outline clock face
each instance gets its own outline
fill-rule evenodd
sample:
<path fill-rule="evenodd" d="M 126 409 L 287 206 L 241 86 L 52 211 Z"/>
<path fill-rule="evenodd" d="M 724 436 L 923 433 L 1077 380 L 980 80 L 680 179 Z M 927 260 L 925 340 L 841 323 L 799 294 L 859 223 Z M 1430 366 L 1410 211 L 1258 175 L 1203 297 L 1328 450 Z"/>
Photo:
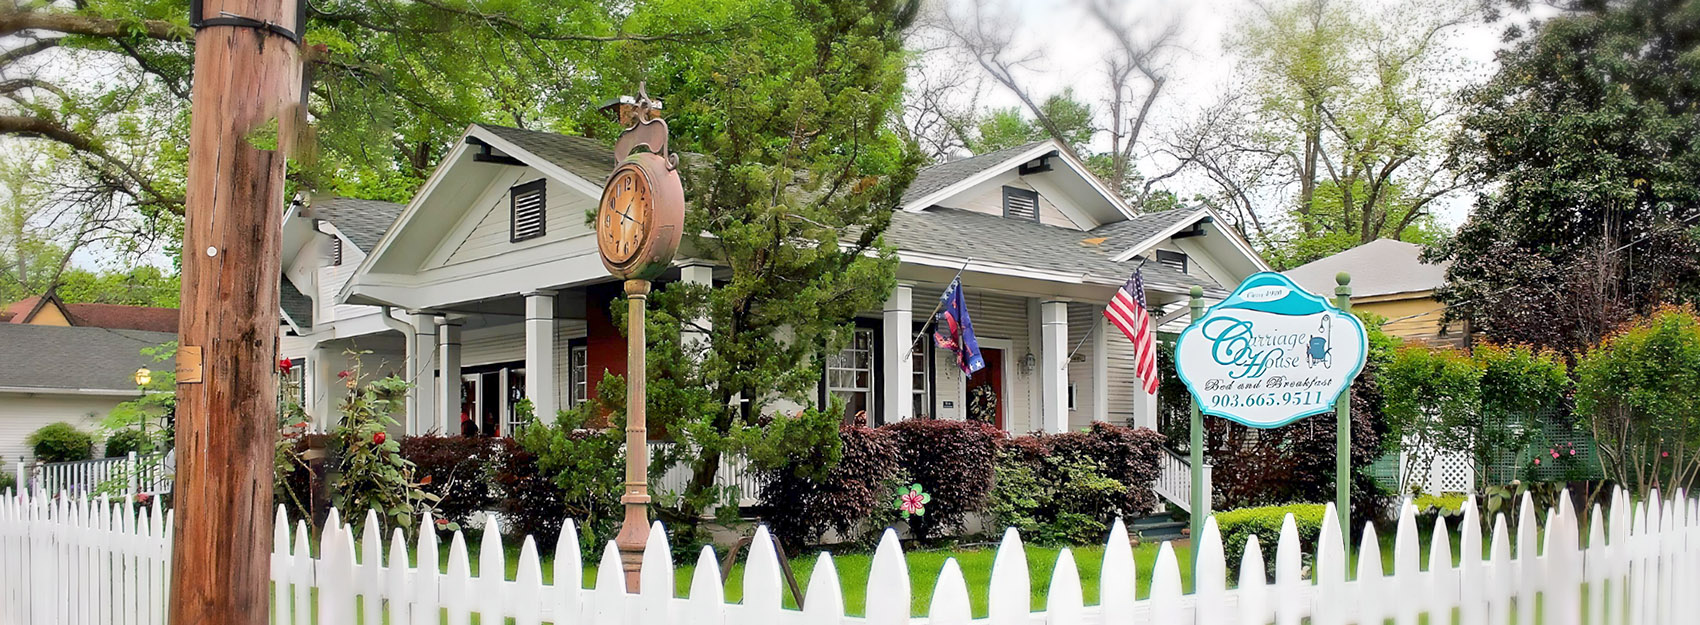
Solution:
<path fill-rule="evenodd" d="M 596 227 L 600 249 L 605 258 L 616 265 L 627 263 L 639 252 L 648 233 L 653 207 L 653 199 L 650 185 L 639 168 L 627 165 L 618 169 L 605 188 L 598 212 Z"/>

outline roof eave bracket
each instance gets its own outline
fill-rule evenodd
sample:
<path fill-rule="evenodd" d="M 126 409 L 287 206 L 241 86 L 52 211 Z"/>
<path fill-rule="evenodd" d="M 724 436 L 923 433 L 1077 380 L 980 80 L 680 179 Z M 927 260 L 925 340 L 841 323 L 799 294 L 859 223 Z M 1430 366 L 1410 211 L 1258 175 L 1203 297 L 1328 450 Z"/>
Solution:
<path fill-rule="evenodd" d="M 1053 150 L 1038 157 L 1039 164 L 1035 165 L 1021 164 L 1018 169 L 1018 174 L 1022 176 L 1052 171 L 1053 167 L 1050 160 L 1058 154 L 1057 150 Z"/>
<path fill-rule="evenodd" d="M 473 155 L 473 161 L 512 166 L 527 166 L 524 162 L 507 155 L 495 153 L 491 145 L 479 138 L 468 136 L 465 140 L 467 144 L 477 146 L 480 150 Z"/>

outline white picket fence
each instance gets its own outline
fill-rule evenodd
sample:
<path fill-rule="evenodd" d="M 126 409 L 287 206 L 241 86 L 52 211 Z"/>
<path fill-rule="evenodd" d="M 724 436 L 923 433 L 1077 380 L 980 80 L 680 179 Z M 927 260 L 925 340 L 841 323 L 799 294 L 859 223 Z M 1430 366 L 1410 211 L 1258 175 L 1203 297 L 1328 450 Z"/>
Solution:
<path fill-rule="evenodd" d="M 172 477 L 157 459 L 140 456 L 135 452 L 129 452 L 126 456 L 67 462 L 26 464 L 19 460 L 17 481 L 20 490 L 54 493 L 65 492 L 75 496 L 92 495 L 105 486 L 115 494 L 122 492 L 131 494 L 144 493 L 152 495 L 171 491 Z"/>
<path fill-rule="evenodd" d="M 1045 612 L 1032 612 L 1027 556 L 1014 530 L 1005 532 L 990 574 L 987 618 L 971 618 L 968 586 L 955 559 L 947 560 L 931 595 L 928 624 L 1118 624 L 1299 625 L 1381 624 L 1416 625 L 1423 614 L 1440 623 L 1484 624 L 1534 624 L 1538 610 L 1545 625 L 1672 625 L 1695 622 L 1700 605 L 1700 506 L 1679 494 L 1674 503 L 1652 502 L 1593 511 L 1585 547 L 1580 544 L 1578 517 L 1565 497 L 1538 534 L 1535 506 L 1525 497 L 1514 533 L 1499 516 L 1485 537 L 1473 501 L 1465 511 L 1457 566 L 1445 523 L 1435 524 L 1424 570 L 1413 506 L 1404 505 L 1398 522 L 1391 574 L 1385 574 L 1373 527 L 1364 531 L 1355 579 L 1349 579 L 1342 533 L 1330 508 L 1308 577 L 1292 517 L 1285 519 L 1275 551 L 1275 580 L 1265 580 L 1263 553 L 1254 538 L 1246 547 L 1236 588 L 1228 587 L 1222 541 L 1211 519 L 1198 546 L 1195 593 L 1183 596 L 1176 552 L 1166 542 L 1159 550 L 1148 598 L 1135 598 L 1136 565 L 1124 526 L 1114 525 L 1101 568 L 1101 604 L 1087 607 L 1072 552 L 1061 551 L 1049 585 Z M 643 558 L 640 593 L 627 593 L 614 545 L 603 549 L 592 589 L 585 589 L 578 540 L 570 521 L 557 541 L 553 584 L 544 584 L 537 544 L 527 537 L 520 552 L 516 580 L 505 580 L 505 555 L 495 531 L 484 533 L 475 576 L 466 541 L 456 532 L 444 567 L 440 567 L 436 534 L 422 531 L 413 563 L 399 530 L 383 545 L 374 516 L 368 513 L 361 542 L 332 512 L 316 557 L 310 553 L 307 526 L 297 520 L 293 533 L 281 509 L 277 516 L 271 571 L 276 585 L 271 620 L 278 624 L 467 624 L 476 612 L 485 624 L 504 616 L 521 625 L 546 622 L 616 625 L 853 623 L 871 625 L 912 623 L 910 573 L 894 533 L 887 531 L 873 554 L 865 616 L 847 617 L 831 555 L 819 557 L 800 611 L 783 609 L 780 565 L 764 529 L 758 531 L 745 568 L 742 604 L 727 604 L 712 548 L 702 551 L 687 598 L 674 597 L 674 571 L 664 533 L 656 525 Z M 2 624 L 162 623 L 172 517 L 155 506 L 132 517 L 128 507 L 10 496 L 0 506 L 0 619 Z"/>

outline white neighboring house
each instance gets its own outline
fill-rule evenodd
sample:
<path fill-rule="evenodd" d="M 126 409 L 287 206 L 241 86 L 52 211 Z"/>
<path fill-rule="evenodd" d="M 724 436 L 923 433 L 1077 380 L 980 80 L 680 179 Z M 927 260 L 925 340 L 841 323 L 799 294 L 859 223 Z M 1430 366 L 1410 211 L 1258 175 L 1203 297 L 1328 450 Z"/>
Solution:
<path fill-rule="evenodd" d="M 1186 313 L 1189 287 L 1200 285 L 1212 299 L 1265 265 L 1241 237 L 1200 207 L 1140 215 L 1117 197 L 1060 144 L 1042 141 L 922 169 L 885 236 L 899 251 L 898 287 L 882 308 L 861 315 L 854 344 L 826 363 L 820 395 L 834 393 L 878 424 L 920 416 L 965 419 L 969 389 L 986 384 L 999 396 L 996 424 L 1012 432 L 1066 431 L 1100 420 L 1155 427 L 1156 403 L 1135 380 L 1131 345 L 1099 312 L 1142 260 L 1153 315 L 1173 328 Z M 286 219 L 286 310 L 291 283 L 311 302 L 305 323 L 292 312 L 284 354 L 305 357 L 315 418 L 334 419 L 320 394 L 344 365 L 334 354 L 351 344 L 404 363 L 400 370 L 415 383 L 404 430 L 458 433 L 467 421 L 483 431 L 508 432 L 515 400 L 530 397 L 543 417 L 591 397 L 605 372 L 624 373 L 625 343 L 607 313 L 621 286 L 605 273 L 586 217 L 615 163 L 610 148 L 592 139 L 496 126 L 473 125 L 412 200 L 372 243 L 361 240 L 390 218 L 395 205 L 330 199 L 296 207 Z M 953 274 L 962 271 L 970 313 L 989 367 L 966 379 L 949 355 L 924 340 L 913 358 L 906 352 Z M 660 282 L 683 280 L 711 284 L 726 271 L 711 258 L 693 257 L 688 243 Z M 331 234 L 344 245 L 340 268 L 329 267 Z"/>
<path fill-rule="evenodd" d="M 144 367 L 163 371 L 173 367 L 171 360 L 161 362 L 143 354 L 141 350 L 178 340 L 175 333 L 83 326 L 60 326 L 0 323 L 0 463 L 8 475 L 14 472 L 21 457 L 27 462 L 35 460 L 25 438 L 41 427 L 63 420 L 89 433 L 116 405 L 142 396 L 135 381 L 136 370 Z M 102 446 L 97 435 L 94 456 L 102 456 Z"/>

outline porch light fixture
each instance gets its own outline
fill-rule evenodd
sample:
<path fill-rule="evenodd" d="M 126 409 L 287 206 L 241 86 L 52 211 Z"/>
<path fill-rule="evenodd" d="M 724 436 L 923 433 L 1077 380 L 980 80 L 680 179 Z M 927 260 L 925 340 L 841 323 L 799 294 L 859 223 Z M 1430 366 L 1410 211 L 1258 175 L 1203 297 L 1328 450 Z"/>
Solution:
<path fill-rule="evenodd" d="M 1023 375 L 1030 374 L 1036 366 L 1037 362 L 1036 356 L 1031 352 L 1027 352 L 1021 359 L 1018 365 L 1019 372 Z"/>
<path fill-rule="evenodd" d="M 137 369 L 133 376 L 133 380 L 138 387 L 147 385 L 151 380 L 151 372 L 147 367 L 142 367 Z"/>

